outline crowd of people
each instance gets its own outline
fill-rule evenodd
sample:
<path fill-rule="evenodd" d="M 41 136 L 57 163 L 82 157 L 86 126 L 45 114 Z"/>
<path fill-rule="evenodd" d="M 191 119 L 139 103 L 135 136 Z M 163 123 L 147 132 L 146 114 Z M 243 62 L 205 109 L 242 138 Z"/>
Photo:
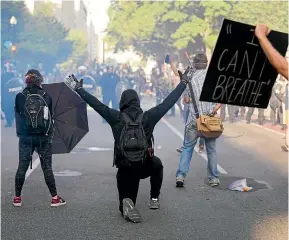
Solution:
<path fill-rule="evenodd" d="M 119 196 L 119 210 L 125 218 L 135 223 L 141 221 L 141 216 L 135 207 L 140 179 L 150 177 L 151 182 L 150 209 L 159 209 L 160 205 L 159 198 L 163 177 L 163 167 L 162 162 L 154 153 L 154 142 L 153 133 L 155 125 L 170 111 L 174 114 L 173 106 L 178 105 L 185 121 L 185 135 L 183 146 L 179 149 L 180 155 L 179 165 L 176 170 L 176 187 L 184 187 L 186 177 L 188 173 L 194 149 L 200 136 L 200 151 L 206 149 L 208 159 L 207 174 L 208 184 L 213 187 L 218 186 L 220 182 L 218 177 L 216 144 L 217 138 L 201 136 L 197 127 L 199 115 L 216 116 L 218 110 L 221 109 L 221 119 L 224 120 L 225 105 L 199 101 L 207 70 L 208 61 L 206 54 L 197 54 L 193 60 L 193 65 L 188 66 L 185 70 L 177 68 L 170 59 L 166 59 L 167 64 L 162 69 L 156 68 L 152 70 L 151 79 L 152 86 L 148 84 L 148 90 L 156 89 L 156 106 L 146 111 L 141 108 L 140 104 L 142 92 L 146 91 L 146 76 L 141 68 L 134 72 L 126 68 L 114 68 L 110 66 L 89 69 L 84 66 L 80 66 L 76 75 L 70 74 L 65 79 L 65 83 L 72 91 L 76 91 L 85 102 L 103 117 L 103 121 L 111 126 L 114 139 L 114 166 L 118 167 L 117 176 L 117 185 Z M 52 150 L 53 124 L 52 98 L 40 87 L 45 81 L 44 72 L 30 68 L 25 75 L 24 89 L 15 90 L 15 86 L 8 89 L 7 94 L 12 92 L 16 93 L 16 97 L 10 102 L 15 107 L 16 125 L 17 136 L 19 137 L 19 164 L 15 179 L 15 196 L 13 200 L 14 206 L 22 206 L 21 194 L 26 172 L 32 159 L 33 152 L 37 148 L 46 182 L 52 197 L 51 206 L 55 207 L 65 205 L 66 201 L 57 194 L 52 166 Z M 256 28 L 255 33 L 269 61 L 284 78 L 285 83 L 288 79 L 288 62 L 276 51 L 267 38 L 269 31 L 268 26 L 260 24 Z M 286 95 L 276 82 L 272 97 L 272 123 L 274 124 L 278 121 L 274 118 L 279 111 L 282 102 L 287 103 L 288 97 L 283 101 L 280 96 Z M 239 113 L 244 116 L 245 109 L 228 105 L 229 118 L 232 122 Z M 102 102 L 98 99 L 95 93 L 96 86 L 100 86 L 102 90 Z M 283 124 L 287 123 L 288 105 L 281 111 L 285 117 Z M 9 127 L 12 123 L 11 115 L 4 113 Z M 265 120 L 259 108 L 260 124 Z M 247 118 L 253 114 L 250 108 L 247 113 Z M 288 151 L 287 135 L 284 150 Z M 192 85 L 192 92 L 187 89 L 188 83 Z M 7 70 L 5 74 L 16 74 Z M 120 82 L 124 87 L 119 90 Z M 193 97 L 196 105 L 192 104 Z M 112 107 L 108 107 L 111 101 Z"/>

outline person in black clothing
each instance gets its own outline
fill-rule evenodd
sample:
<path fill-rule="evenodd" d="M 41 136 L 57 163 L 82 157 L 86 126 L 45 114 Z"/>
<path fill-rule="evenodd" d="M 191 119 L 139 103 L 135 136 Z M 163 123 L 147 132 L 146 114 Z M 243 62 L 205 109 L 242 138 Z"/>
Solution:
<path fill-rule="evenodd" d="M 149 146 L 148 153 L 150 149 L 152 153 L 153 143 L 151 139 L 153 139 L 153 131 L 155 126 L 160 120 L 171 108 L 178 100 L 184 91 L 192 73 L 191 69 L 187 68 L 186 72 L 183 74 L 179 72 L 181 80 L 179 84 L 162 103 L 145 112 L 141 109 L 138 94 L 132 89 L 125 90 L 122 94 L 119 106 L 120 111 L 110 108 L 102 103 L 95 97 L 85 91 L 82 86 L 82 80 L 78 81 L 73 75 L 68 77 L 66 81 L 66 84 L 78 93 L 87 104 L 88 104 L 106 120 L 111 127 L 115 141 L 115 157 L 114 162 L 118 170 L 116 178 L 117 178 L 117 186 L 119 194 L 119 209 L 125 218 L 133 222 L 140 222 L 141 218 L 135 207 L 139 184 L 140 179 L 150 177 L 151 187 L 151 192 L 150 209 L 159 209 L 159 196 L 163 178 L 163 166 L 161 160 L 153 154 L 148 154 L 144 162 L 136 167 L 126 165 L 123 155 L 119 149 L 121 134 L 125 125 L 123 121 L 123 114 L 127 115 L 132 121 L 136 121 L 143 112 L 142 125 Z"/>
<path fill-rule="evenodd" d="M 105 105 L 109 105 L 110 101 L 112 102 L 112 107 L 113 109 L 117 109 L 117 99 L 115 93 L 116 87 L 120 79 L 119 78 L 113 71 L 113 67 L 112 66 L 108 66 L 107 68 L 107 72 L 105 73 L 101 76 L 99 84 L 102 89 L 103 101 L 103 102 Z"/>
<path fill-rule="evenodd" d="M 56 188 L 54 175 L 52 169 L 52 141 L 54 129 L 53 130 L 52 109 L 52 99 L 47 93 L 42 90 L 41 85 L 43 78 L 39 71 L 32 69 L 25 74 L 26 88 L 20 93 L 16 94 L 15 105 L 16 127 L 17 135 L 19 138 L 19 163 L 15 179 L 15 195 L 13 205 L 18 207 L 22 205 L 21 193 L 25 179 L 25 176 L 30 163 L 32 164 L 32 156 L 35 149 L 37 150 L 40 160 L 46 183 L 52 197 L 51 206 L 55 207 L 67 204 L 59 195 L 58 197 Z M 28 104 L 34 104 L 34 103 L 31 97 L 32 95 L 38 99 L 42 99 L 44 105 L 48 108 L 45 114 L 45 107 L 43 107 L 43 116 L 36 115 L 36 119 L 50 119 L 44 134 L 39 129 L 38 121 L 36 121 L 37 127 L 31 130 L 28 120 L 32 115 L 28 117 L 28 113 L 26 101 L 28 101 L 28 96 L 30 96 Z"/>

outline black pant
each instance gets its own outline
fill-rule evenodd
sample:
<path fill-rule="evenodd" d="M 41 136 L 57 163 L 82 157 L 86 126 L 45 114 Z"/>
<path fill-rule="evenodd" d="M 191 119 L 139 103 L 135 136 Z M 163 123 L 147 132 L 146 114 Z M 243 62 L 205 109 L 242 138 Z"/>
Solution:
<path fill-rule="evenodd" d="M 139 186 L 140 179 L 144 179 L 150 176 L 151 190 L 151 198 L 158 198 L 160 193 L 161 188 L 163 179 L 163 166 L 161 161 L 158 157 L 154 156 L 153 158 L 148 160 L 140 167 L 135 168 L 133 167 L 119 167 L 116 178 L 117 178 L 117 186 L 119 194 L 119 208 L 122 213 L 122 200 L 125 198 L 130 198 L 136 205 L 136 202 Z"/>
<path fill-rule="evenodd" d="M 52 136 L 29 136 L 25 137 L 19 137 L 19 163 L 18 168 L 15 179 L 15 192 L 16 196 L 20 196 L 25 179 L 25 176 L 28 169 L 29 165 L 32 160 L 32 156 L 35 149 L 37 149 L 41 163 L 41 167 L 43 171 L 46 183 L 52 196 L 53 197 L 57 195 L 57 191 L 56 188 L 54 175 L 52 169 Z"/>

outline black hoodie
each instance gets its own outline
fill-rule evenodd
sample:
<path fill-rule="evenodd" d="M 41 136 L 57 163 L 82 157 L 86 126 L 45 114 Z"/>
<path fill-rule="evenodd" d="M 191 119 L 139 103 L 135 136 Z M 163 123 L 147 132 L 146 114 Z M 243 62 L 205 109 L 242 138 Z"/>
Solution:
<path fill-rule="evenodd" d="M 143 111 L 140 106 L 139 98 L 137 92 L 132 89 L 125 90 L 122 94 L 119 106 L 120 111 L 115 110 L 110 108 L 102 103 L 95 97 L 87 92 L 82 88 L 81 88 L 76 91 L 88 105 L 89 105 L 105 119 L 109 124 L 111 126 L 115 142 L 118 145 L 120 138 L 121 132 L 125 124 L 122 117 L 122 112 L 124 112 L 130 116 L 132 120 L 136 120 L 136 119 Z M 144 113 L 143 120 L 143 127 L 150 145 L 151 145 L 150 139 L 152 138 L 153 132 L 155 126 L 161 119 L 174 105 L 178 100 L 182 94 L 186 87 L 186 85 L 182 82 L 180 82 L 177 87 L 173 90 L 163 102 L 155 107 L 152 108 Z M 120 157 L 116 152 L 116 158 Z"/>

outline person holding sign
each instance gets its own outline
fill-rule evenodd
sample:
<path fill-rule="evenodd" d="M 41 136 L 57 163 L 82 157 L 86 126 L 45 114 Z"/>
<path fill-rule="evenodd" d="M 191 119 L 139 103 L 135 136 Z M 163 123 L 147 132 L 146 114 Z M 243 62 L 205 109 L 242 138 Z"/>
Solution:
<path fill-rule="evenodd" d="M 278 71 L 278 73 L 285 77 L 288 81 L 288 63 L 285 57 L 282 56 L 272 45 L 268 39 L 267 36 L 270 32 L 270 30 L 267 25 L 263 24 L 257 24 L 255 30 L 255 34 L 258 39 L 263 51 L 267 57 L 272 66 Z"/>
<path fill-rule="evenodd" d="M 268 39 L 267 36 L 270 32 L 270 30 L 267 25 L 263 24 L 257 24 L 255 30 L 255 34 L 258 39 L 261 46 L 270 63 L 278 72 L 280 74 L 288 80 L 288 63 L 285 57 L 282 56 L 272 45 Z M 288 151 L 288 91 L 286 91 L 286 100 L 285 105 L 287 105 L 285 111 L 285 120 L 284 124 L 286 124 L 285 141 L 285 146 L 281 146 L 283 150 Z"/>
<path fill-rule="evenodd" d="M 194 58 L 193 63 L 196 70 L 191 80 L 195 100 L 199 113 L 196 113 L 194 107 L 192 103 L 190 103 L 190 110 L 188 118 L 186 124 L 186 132 L 184 142 L 184 148 L 181 154 L 179 165 L 177 169 L 176 176 L 176 187 L 183 187 L 185 178 L 189 170 L 190 164 L 195 146 L 199 137 L 197 130 L 197 114 L 204 115 L 209 115 L 214 116 L 218 110 L 221 106 L 221 104 L 206 102 L 199 101 L 207 71 L 207 58 L 205 54 L 197 54 Z M 219 182 L 217 166 L 216 139 L 217 138 L 205 138 L 205 142 L 208 160 L 207 175 L 210 186 L 218 186 L 220 182 Z"/>

